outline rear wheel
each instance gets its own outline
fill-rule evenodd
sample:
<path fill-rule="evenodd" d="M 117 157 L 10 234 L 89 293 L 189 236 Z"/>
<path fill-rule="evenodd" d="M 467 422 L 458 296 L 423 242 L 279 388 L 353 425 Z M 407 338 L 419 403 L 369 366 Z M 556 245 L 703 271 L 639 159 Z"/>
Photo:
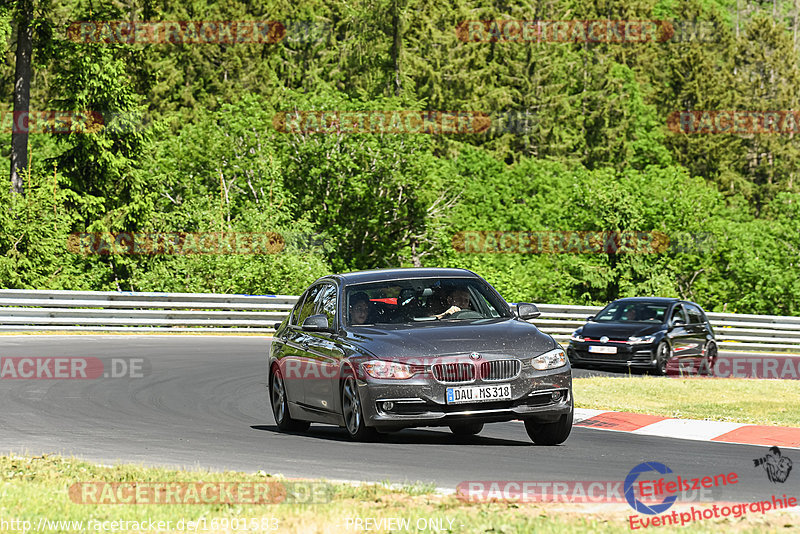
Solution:
<path fill-rule="evenodd" d="M 666 375 L 667 369 L 667 363 L 672 356 L 672 351 L 667 342 L 663 341 L 659 343 L 656 352 L 656 366 L 654 370 L 655 374 L 660 375 Z"/>
<path fill-rule="evenodd" d="M 561 416 L 558 421 L 551 423 L 540 423 L 530 420 L 524 421 L 526 431 L 533 442 L 539 445 L 557 445 L 563 443 L 570 435 L 573 423 L 574 409 L 571 409 L 569 413 Z"/>
<path fill-rule="evenodd" d="M 374 439 L 378 432 L 373 428 L 366 426 L 356 381 L 352 375 L 345 378 L 342 388 L 342 408 L 345 427 L 351 439 L 358 441 L 368 441 Z"/>
<path fill-rule="evenodd" d="M 468 436 L 475 435 L 481 432 L 484 426 L 484 423 L 461 423 L 455 424 L 448 425 L 452 433 L 457 436 Z"/>
<path fill-rule="evenodd" d="M 705 355 L 701 363 L 701 372 L 711 377 L 714 373 L 714 366 L 717 358 L 718 350 L 716 343 L 713 341 L 709 341 L 704 352 Z"/>
<path fill-rule="evenodd" d="M 310 423 L 306 421 L 302 421 L 294 419 L 290 416 L 288 398 L 286 392 L 285 383 L 280 370 L 276 365 L 270 383 L 270 398 L 273 413 L 278 429 L 282 431 L 304 431 L 309 428 Z"/>

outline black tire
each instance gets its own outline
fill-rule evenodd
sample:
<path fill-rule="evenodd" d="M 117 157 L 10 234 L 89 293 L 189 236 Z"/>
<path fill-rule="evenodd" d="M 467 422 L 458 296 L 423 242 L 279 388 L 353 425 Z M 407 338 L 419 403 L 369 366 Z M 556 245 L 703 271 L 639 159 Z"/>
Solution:
<path fill-rule="evenodd" d="M 705 354 L 703 359 L 701 363 L 701 370 L 708 376 L 714 376 L 714 368 L 716 361 L 718 353 L 718 347 L 714 341 L 709 341 L 704 352 Z"/>
<path fill-rule="evenodd" d="M 574 357 L 571 353 L 571 349 L 567 349 L 567 357 L 571 367 L 576 368 L 582 367 L 575 361 Z"/>
<path fill-rule="evenodd" d="M 476 435 L 482 431 L 484 424 L 482 423 L 460 423 L 448 425 L 452 433 L 457 436 L 471 436 Z"/>
<path fill-rule="evenodd" d="M 524 421 L 526 431 L 530 438 L 535 444 L 551 446 L 563 443 L 569 437 L 573 424 L 574 410 L 571 406 L 570 412 L 561 416 L 558 421 L 551 423 L 540 423 L 530 420 Z"/>
<path fill-rule="evenodd" d="M 278 429 L 282 431 L 304 431 L 308 429 L 310 425 L 309 421 L 304 421 L 293 419 L 289 412 L 289 405 L 286 393 L 285 383 L 280 370 L 278 366 L 275 366 L 270 380 L 269 386 L 270 400 L 273 413 Z"/>
<path fill-rule="evenodd" d="M 672 351 L 667 342 L 662 340 L 659 344 L 656 350 L 656 365 L 653 371 L 654 374 L 662 376 L 666 375 L 667 369 L 667 363 L 672 356 Z"/>
<path fill-rule="evenodd" d="M 377 431 L 371 427 L 367 427 L 364 420 L 363 411 L 355 377 L 351 375 L 345 378 L 342 384 L 342 414 L 344 419 L 345 427 L 351 439 L 355 441 L 369 441 L 374 440 L 377 436 Z"/>

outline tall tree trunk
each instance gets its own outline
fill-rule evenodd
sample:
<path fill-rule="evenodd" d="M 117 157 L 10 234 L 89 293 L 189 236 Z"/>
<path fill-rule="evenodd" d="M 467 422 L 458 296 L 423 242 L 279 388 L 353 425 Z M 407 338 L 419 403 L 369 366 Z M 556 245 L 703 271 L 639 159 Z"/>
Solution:
<path fill-rule="evenodd" d="M 394 73 L 395 96 L 399 96 L 402 89 L 400 75 L 400 55 L 402 43 L 401 30 L 401 4 L 403 0 L 392 0 L 392 28 L 393 34 L 392 57 Z"/>
<path fill-rule="evenodd" d="M 28 115 L 30 104 L 30 90 L 32 71 L 31 65 L 32 47 L 32 36 L 33 0 L 20 0 L 19 6 L 15 75 L 14 80 L 14 98 L 11 159 L 11 193 L 23 193 L 23 185 L 21 172 L 27 168 L 28 130 Z"/>

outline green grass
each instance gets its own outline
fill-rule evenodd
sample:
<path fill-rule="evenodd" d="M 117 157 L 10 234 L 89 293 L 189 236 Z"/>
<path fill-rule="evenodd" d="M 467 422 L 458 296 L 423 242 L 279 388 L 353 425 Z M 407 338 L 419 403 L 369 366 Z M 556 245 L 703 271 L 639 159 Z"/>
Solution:
<path fill-rule="evenodd" d="M 174 532 L 186 532 L 176 529 L 178 522 L 205 520 L 206 532 L 272 532 L 294 534 L 368 532 L 348 526 L 348 519 L 407 518 L 412 526 L 398 532 L 533 533 L 631 533 L 627 520 L 632 511 L 624 504 L 601 505 L 486 503 L 465 503 L 452 496 L 436 495 L 430 486 L 417 484 L 391 489 L 381 485 L 330 484 L 321 482 L 329 499 L 317 504 L 219 505 L 87 505 L 71 501 L 68 490 L 75 483 L 94 481 L 159 482 L 293 482 L 261 472 L 254 474 L 234 472 L 182 471 L 126 465 L 103 467 L 77 460 L 51 456 L 24 457 L 16 456 L 0 456 L 0 532 L 20 532 L 2 524 L 11 520 L 30 521 L 34 533 L 41 518 L 53 521 L 170 521 Z M 661 532 L 715 532 L 723 529 L 734 532 L 796 531 L 800 526 L 797 516 L 781 513 L 768 513 L 737 520 L 717 520 L 657 530 Z M 265 529 L 242 529 L 222 528 L 224 518 L 265 525 Z M 416 530 L 417 521 L 437 519 L 445 526 L 452 524 L 452 530 Z M 76 532 L 75 527 L 42 529 L 38 532 Z M 127 532 L 131 530 L 117 529 L 103 532 Z M 219 526 L 210 528 L 215 518 Z"/>
<path fill-rule="evenodd" d="M 624 411 L 682 418 L 800 427 L 800 380 L 781 380 L 689 378 L 685 379 L 644 376 L 631 376 L 626 378 L 596 377 L 574 379 L 573 383 L 576 407 Z"/>

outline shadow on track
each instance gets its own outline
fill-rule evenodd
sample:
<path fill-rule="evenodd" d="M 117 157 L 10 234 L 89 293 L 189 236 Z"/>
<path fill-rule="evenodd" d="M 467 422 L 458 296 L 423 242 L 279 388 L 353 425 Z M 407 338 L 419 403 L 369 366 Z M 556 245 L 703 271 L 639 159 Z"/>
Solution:
<path fill-rule="evenodd" d="M 585 378 L 597 376 L 624 378 L 629 376 L 641 376 L 649 374 L 653 374 L 653 370 L 638 368 L 630 368 L 618 366 L 585 365 L 581 367 L 572 367 L 573 378 Z"/>
<path fill-rule="evenodd" d="M 444 427 L 440 430 L 414 428 L 388 433 L 380 433 L 373 443 L 402 444 L 468 445 L 491 446 L 535 446 L 526 435 L 523 425 L 519 423 L 520 435 L 520 441 L 480 436 L 456 436 Z M 252 425 L 251 429 L 281 434 L 311 437 L 339 442 L 354 443 L 348 436 L 344 428 L 321 424 L 313 425 L 305 432 L 280 432 L 275 425 Z"/>

